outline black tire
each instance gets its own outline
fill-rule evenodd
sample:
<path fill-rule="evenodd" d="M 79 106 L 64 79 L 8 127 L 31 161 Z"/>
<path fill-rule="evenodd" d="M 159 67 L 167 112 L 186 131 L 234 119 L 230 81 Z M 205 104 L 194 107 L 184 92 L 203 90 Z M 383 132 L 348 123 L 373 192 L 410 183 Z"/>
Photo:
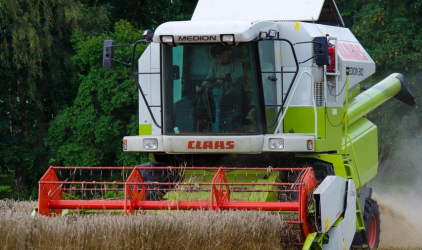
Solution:
<path fill-rule="evenodd" d="M 379 207 L 376 201 L 373 200 L 368 198 L 365 202 L 365 208 L 363 217 L 368 241 L 369 249 L 377 249 L 380 241 L 380 231 L 381 233 L 380 226 L 381 221 L 380 218 L 380 214 Z"/>

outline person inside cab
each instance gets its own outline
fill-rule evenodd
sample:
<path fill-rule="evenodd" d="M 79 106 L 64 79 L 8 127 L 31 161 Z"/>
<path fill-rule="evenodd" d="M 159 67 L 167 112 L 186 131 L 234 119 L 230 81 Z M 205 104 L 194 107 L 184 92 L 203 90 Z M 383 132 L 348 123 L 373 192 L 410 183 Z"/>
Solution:
<path fill-rule="evenodd" d="M 210 105 L 211 102 L 213 107 L 208 107 L 209 112 L 211 112 L 214 125 L 213 132 L 221 132 L 239 129 L 243 120 L 242 112 L 243 98 L 243 93 L 242 88 L 244 71 L 243 73 L 242 63 L 238 59 L 233 57 L 231 47 L 222 45 L 218 45 L 213 48 L 213 50 L 216 56 L 216 60 L 213 63 L 205 79 L 202 84 L 196 87 L 196 91 L 204 93 L 202 94 L 205 105 Z"/>

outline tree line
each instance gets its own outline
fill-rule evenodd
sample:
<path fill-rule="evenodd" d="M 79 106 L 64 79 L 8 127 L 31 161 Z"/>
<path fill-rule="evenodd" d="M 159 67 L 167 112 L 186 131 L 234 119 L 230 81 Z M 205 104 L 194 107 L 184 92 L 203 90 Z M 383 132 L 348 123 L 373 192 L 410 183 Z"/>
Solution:
<path fill-rule="evenodd" d="M 125 66 L 117 65 L 112 71 L 101 68 L 102 47 L 103 40 L 111 39 L 120 44 L 130 44 L 142 37 L 142 30 L 155 28 L 161 23 L 172 20 L 189 20 L 198 0 L 141 0 L 124 2 L 116 0 L 42 0 L 38 1 L 24 0 L 0 0 L 0 109 L 0 198 L 9 197 L 36 198 L 37 182 L 50 165 L 76 165 L 85 166 L 136 165 L 142 160 L 140 155 L 123 153 L 121 149 L 121 136 L 138 134 L 138 95 L 133 79 Z M 377 72 L 368 82 L 373 83 L 393 72 L 399 72 L 405 75 L 416 98 L 422 95 L 418 87 L 422 65 L 422 33 L 418 32 L 422 21 L 422 1 L 336 0 L 345 22 L 377 64 Z M 380 138 L 380 156 L 387 164 L 416 166 L 417 162 L 409 150 L 402 154 L 396 153 L 407 141 L 396 142 L 397 137 L 413 139 L 420 133 L 421 115 L 399 102 L 389 102 L 370 115 L 379 126 Z M 128 58 L 124 51 L 119 51 L 119 58 Z M 411 144 L 417 151 L 417 141 L 411 140 Z"/>

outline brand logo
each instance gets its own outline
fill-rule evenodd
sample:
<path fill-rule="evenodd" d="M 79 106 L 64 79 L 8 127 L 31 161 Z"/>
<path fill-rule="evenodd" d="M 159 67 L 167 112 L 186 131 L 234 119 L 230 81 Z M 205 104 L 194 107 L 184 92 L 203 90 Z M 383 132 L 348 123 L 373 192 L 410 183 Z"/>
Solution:
<path fill-rule="evenodd" d="M 188 149 L 233 149 L 234 147 L 234 141 L 188 141 Z"/>
<path fill-rule="evenodd" d="M 350 60 L 369 61 L 368 57 L 365 54 L 362 50 L 361 46 L 357 44 L 342 43 L 338 43 L 337 46 L 339 53 L 346 59 Z"/>
<path fill-rule="evenodd" d="M 180 36 L 177 40 L 182 42 L 185 41 L 216 41 L 217 39 L 217 37 L 215 36 Z"/>

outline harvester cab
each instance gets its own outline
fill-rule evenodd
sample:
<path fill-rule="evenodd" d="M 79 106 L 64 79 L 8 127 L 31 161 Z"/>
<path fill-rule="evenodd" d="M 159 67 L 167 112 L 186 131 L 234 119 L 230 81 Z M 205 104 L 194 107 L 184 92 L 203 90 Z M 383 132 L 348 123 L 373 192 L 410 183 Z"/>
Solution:
<path fill-rule="evenodd" d="M 366 185 L 377 173 L 378 163 L 377 127 L 364 116 L 393 96 L 413 106 L 414 100 L 402 74 L 392 74 L 372 88 L 360 93 L 360 83 L 375 73 L 375 63 L 355 37 L 344 25 L 334 0 L 297 1 L 279 0 L 267 1 L 270 8 L 262 8 L 261 3 L 254 0 L 233 1 L 217 0 L 199 0 L 191 21 L 162 23 L 153 33 L 146 31 L 145 38 L 132 44 L 134 53 L 139 43 L 150 43 L 136 64 L 134 58 L 130 64 L 139 90 L 139 135 L 123 137 L 123 151 L 128 152 L 141 152 L 149 155 L 150 161 L 135 167 L 51 167 L 40 182 L 40 202 L 39 213 L 47 215 L 67 209 L 123 209 L 128 212 L 138 210 L 163 209 L 262 210 L 286 213 L 286 222 L 296 226 L 301 235 L 295 244 L 307 249 L 377 248 L 379 241 L 380 223 L 378 205 L 372 198 L 372 189 Z M 112 173 L 120 172 L 125 181 L 112 180 L 108 182 L 64 181 L 55 173 L 64 169 L 69 171 L 72 176 L 76 173 L 98 171 Z M 82 202 L 62 200 L 62 191 L 83 192 L 87 190 L 103 194 Z M 117 46 L 109 39 L 104 44 L 103 67 L 112 67 Z M 107 192 L 124 192 L 123 200 L 106 200 Z"/>

